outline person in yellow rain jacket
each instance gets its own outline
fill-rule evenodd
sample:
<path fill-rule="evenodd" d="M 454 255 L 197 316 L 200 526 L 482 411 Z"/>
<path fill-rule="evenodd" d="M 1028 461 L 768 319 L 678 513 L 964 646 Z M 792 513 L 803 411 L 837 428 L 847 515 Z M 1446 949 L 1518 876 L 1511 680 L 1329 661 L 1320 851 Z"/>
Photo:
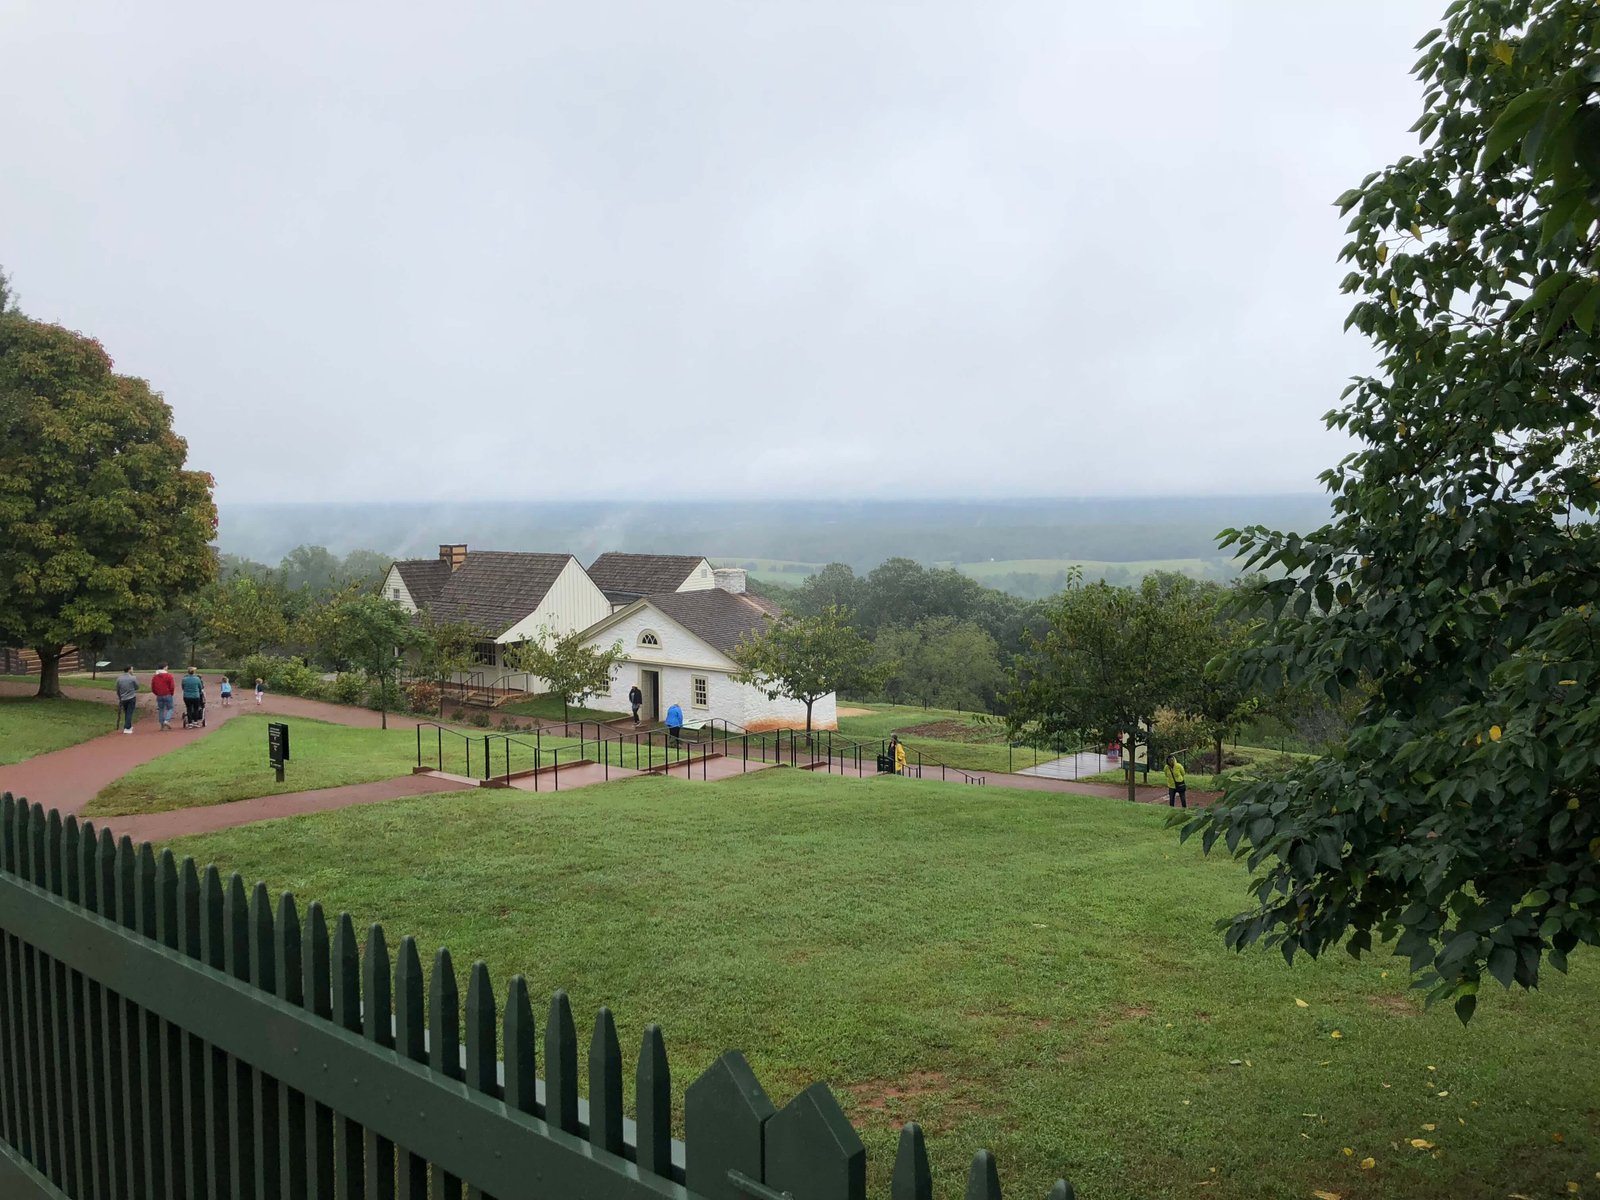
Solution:
<path fill-rule="evenodd" d="M 1181 806 L 1187 809 L 1185 773 L 1183 765 L 1172 754 L 1166 758 L 1166 779 L 1169 795 L 1169 806 Z"/>
<path fill-rule="evenodd" d="M 892 738 L 892 744 L 894 767 L 894 773 L 901 776 L 905 775 L 906 761 L 906 753 L 903 745 L 896 736 Z"/>

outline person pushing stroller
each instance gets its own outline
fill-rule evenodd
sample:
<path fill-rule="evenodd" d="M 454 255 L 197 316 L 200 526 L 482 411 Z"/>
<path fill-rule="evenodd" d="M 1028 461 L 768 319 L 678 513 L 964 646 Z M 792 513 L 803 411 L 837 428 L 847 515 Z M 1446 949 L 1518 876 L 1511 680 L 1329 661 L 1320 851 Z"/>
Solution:
<path fill-rule="evenodd" d="M 183 728 L 205 727 L 205 699 L 203 678 L 191 667 L 181 681 L 181 690 L 185 707 L 183 722 Z"/>

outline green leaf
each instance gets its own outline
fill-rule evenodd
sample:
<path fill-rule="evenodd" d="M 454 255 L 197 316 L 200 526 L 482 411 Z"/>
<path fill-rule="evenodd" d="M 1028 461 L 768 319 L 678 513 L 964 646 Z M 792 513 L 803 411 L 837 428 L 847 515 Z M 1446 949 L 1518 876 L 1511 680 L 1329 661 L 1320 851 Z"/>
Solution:
<path fill-rule="evenodd" d="M 1588 294 L 1572 309 L 1572 319 L 1585 334 L 1592 334 L 1597 314 L 1600 310 L 1600 283 L 1594 283 L 1589 286 Z"/>
<path fill-rule="evenodd" d="M 1550 97 L 1550 88 L 1544 87 L 1525 92 L 1508 103 L 1491 128 L 1485 141 L 1479 168 L 1485 169 L 1492 165 L 1526 134 L 1544 112 Z"/>
<path fill-rule="evenodd" d="M 1489 955 L 1488 968 L 1492 976 L 1505 988 L 1509 988 L 1513 980 L 1516 967 L 1516 952 L 1509 946 L 1497 946 Z"/>

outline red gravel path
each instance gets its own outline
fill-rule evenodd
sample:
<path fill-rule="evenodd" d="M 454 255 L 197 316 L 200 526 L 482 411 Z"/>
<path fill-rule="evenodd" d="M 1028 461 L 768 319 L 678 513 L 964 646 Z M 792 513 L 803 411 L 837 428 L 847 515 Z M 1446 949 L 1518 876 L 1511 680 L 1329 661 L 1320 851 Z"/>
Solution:
<path fill-rule="evenodd" d="M 109 827 L 117 837 L 128 835 L 136 842 L 146 841 L 160 844 L 177 837 L 225 829 L 249 823 L 413 796 L 467 789 L 471 784 L 424 775 L 410 775 L 376 782 L 270 796 L 215 805 L 150 814 L 110 817 L 96 820 L 96 828 Z"/>
<path fill-rule="evenodd" d="M 204 737 L 234 716 L 244 712 L 263 712 L 275 715 L 322 720 L 354 727 L 372 728 L 380 725 L 380 714 L 368 710 L 285 696 L 268 696 L 259 709 L 252 694 L 237 696 L 234 704 L 225 708 L 213 697 L 207 708 L 207 728 L 183 731 L 179 704 L 171 729 L 161 733 L 155 720 L 153 696 L 142 693 L 132 736 L 117 731 L 13 765 L 0 766 L 0 792 L 8 791 L 67 814 L 79 812 L 99 791 L 139 765 Z M 64 687 L 67 698 L 106 703 L 109 727 L 116 721 L 115 693 L 102 688 Z M 36 690 L 32 685 L 0 682 L 0 694 L 29 695 Z M 291 796 L 277 796 L 263 800 L 285 801 Z M 179 810 L 187 814 L 208 811 L 203 809 Z M 285 815 L 296 810 L 287 805 Z"/>

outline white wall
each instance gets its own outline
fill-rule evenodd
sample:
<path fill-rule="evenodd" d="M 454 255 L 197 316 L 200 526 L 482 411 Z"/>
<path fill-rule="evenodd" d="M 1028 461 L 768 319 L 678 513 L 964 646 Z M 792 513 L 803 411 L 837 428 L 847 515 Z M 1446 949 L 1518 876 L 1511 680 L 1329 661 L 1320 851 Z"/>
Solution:
<path fill-rule="evenodd" d="M 414 601 L 397 567 L 392 565 L 383 583 L 381 595 L 388 599 L 394 599 L 399 603 L 409 612 L 414 613 L 418 611 L 418 606 Z M 398 589 L 398 598 L 394 593 Z"/>
<path fill-rule="evenodd" d="M 561 636 L 587 628 L 602 620 L 612 612 L 612 605 L 575 558 L 570 558 L 536 610 L 497 638 L 498 643 L 505 644 L 535 638 L 548 629 Z"/>
<path fill-rule="evenodd" d="M 769 700 L 763 691 L 730 678 L 737 668 L 730 659 L 645 603 L 625 618 L 596 633 L 587 644 L 603 648 L 620 639 L 629 658 L 614 669 L 610 690 L 586 701 L 589 706 L 618 712 L 628 712 L 627 691 L 641 680 L 641 671 L 656 670 L 660 678 L 660 716 L 674 701 L 682 707 L 687 723 L 696 725 L 718 717 L 753 730 L 782 727 L 805 727 L 804 703 L 783 698 Z M 837 719 L 835 697 L 819 698 L 813 709 L 814 728 L 835 728 Z M 700 708 L 693 703 L 693 678 L 701 675 L 707 680 L 708 704 Z M 638 637 L 647 630 L 657 635 L 660 646 L 641 646 Z"/>
<path fill-rule="evenodd" d="M 714 572 L 708 560 L 702 559 L 700 564 L 676 590 L 681 593 L 703 590 L 710 590 L 715 587 L 715 581 Z"/>

